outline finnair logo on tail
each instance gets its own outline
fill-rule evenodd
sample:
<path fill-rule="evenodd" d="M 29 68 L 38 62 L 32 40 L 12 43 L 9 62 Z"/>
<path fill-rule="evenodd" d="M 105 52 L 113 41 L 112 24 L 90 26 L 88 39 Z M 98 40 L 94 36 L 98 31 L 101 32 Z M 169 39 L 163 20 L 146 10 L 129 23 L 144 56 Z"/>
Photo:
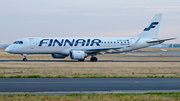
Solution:
<path fill-rule="evenodd" d="M 155 24 L 156 25 L 160 22 L 152 22 L 150 26 L 149 27 L 144 29 L 144 31 L 148 31 L 152 28 L 155 28 Z"/>

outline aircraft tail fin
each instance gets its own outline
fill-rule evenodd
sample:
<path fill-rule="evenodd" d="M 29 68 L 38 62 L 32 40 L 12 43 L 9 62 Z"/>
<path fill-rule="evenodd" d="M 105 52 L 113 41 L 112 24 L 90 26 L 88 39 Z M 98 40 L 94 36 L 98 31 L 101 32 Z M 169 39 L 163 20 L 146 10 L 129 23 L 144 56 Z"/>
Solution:
<path fill-rule="evenodd" d="M 136 37 L 146 38 L 153 39 L 157 39 L 160 25 L 162 14 L 156 14 L 150 22 L 143 31 L 143 32 L 135 36 Z"/>

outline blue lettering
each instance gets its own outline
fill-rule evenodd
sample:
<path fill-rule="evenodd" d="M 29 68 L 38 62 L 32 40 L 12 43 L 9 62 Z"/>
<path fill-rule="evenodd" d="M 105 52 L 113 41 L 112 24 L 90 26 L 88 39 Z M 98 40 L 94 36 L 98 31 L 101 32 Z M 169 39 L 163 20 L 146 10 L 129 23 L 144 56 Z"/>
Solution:
<path fill-rule="evenodd" d="M 42 44 L 47 44 L 47 42 L 42 42 L 44 41 L 48 41 L 50 39 L 43 39 L 42 41 L 41 39 L 39 46 L 42 46 Z"/>
<path fill-rule="evenodd" d="M 149 27 L 144 29 L 144 31 L 148 31 L 152 28 L 155 28 L 154 24 L 155 25 L 156 25 L 160 22 L 152 22 L 150 26 Z"/>
<path fill-rule="evenodd" d="M 71 42 L 67 39 L 66 38 L 64 45 L 65 47 L 67 42 L 70 46 L 73 46 L 74 42 L 74 38 L 72 42 Z"/>
<path fill-rule="evenodd" d="M 74 47 L 75 46 L 77 46 L 80 42 L 82 47 L 83 45 L 84 47 L 84 45 L 86 41 L 83 39 L 78 39 L 75 43 Z"/>
<path fill-rule="evenodd" d="M 94 39 L 94 41 L 93 39 L 90 46 L 93 46 L 94 42 L 97 46 L 100 46 L 99 42 L 100 44 L 101 42 L 102 41 L 98 39 Z"/>
<path fill-rule="evenodd" d="M 87 46 L 89 46 L 90 42 L 90 39 L 88 39 L 86 45 Z"/>
<path fill-rule="evenodd" d="M 81 46 L 93 46 L 95 44 L 98 46 L 100 46 L 101 40 L 99 39 L 93 39 L 91 42 L 91 39 L 87 39 L 87 43 L 86 40 L 82 39 L 77 39 L 75 42 L 75 39 L 72 39 L 72 41 L 70 41 L 67 39 L 63 39 L 60 41 L 56 39 L 42 39 L 39 44 L 39 46 L 42 46 L 44 44 L 48 44 L 48 46 L 56 46 L 54 45 L 58 44 L 58 46 L 62 46 L 64 44 L 65 47 L 67 43 L 68 44 L 70 45 L 68 46 L 74 46 L 72 45 L 77 46 L 79 45 L 77 44 L 81 44 Z"/>
<path fill-rule="evenodd" d="M 62 39 L 61 43 L 56 39 L 55 38 L 53 45 L 54 47 L 56 43 L 60 46 L 62 46 L 64 39 Z"/>
<path fill-rule="evenodd" d="M 53 39 L 50 39 L 49 45 L 47 46 L 51 46 L 53 41 Z"/>

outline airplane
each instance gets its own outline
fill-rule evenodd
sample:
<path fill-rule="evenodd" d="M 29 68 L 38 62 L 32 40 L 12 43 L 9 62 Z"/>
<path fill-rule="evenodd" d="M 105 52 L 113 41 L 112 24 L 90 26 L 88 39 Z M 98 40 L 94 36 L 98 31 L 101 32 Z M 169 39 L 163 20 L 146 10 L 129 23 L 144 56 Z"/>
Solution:
<path fill-rule="evenodd" d="M 27 54 L 51 54 L 52 58 L 58 59 L 62 59 L 69 56 L 71 59 L 75 59 L 79 61 L 83 61 L 89 56 L 91 56 L 90 60 L 91 62 L 95 62 L 98 60 L 95 56 L 97 55 L 109 53 L 121 53 L 128 52 L 139 49 L 144 48 L 158 44 L 160 44 L 166 41 L 176 39 L 174 38 L 162 39 L 158 39 L 158 33 L 160 25 L 162 14 L 155 14 L 155 15 L 150 22 L 141 33 L 133 37 L 82 37 L 70 37 L 72 38 L 66 37 L 33 37 L 23 38 L 16 41 L 5 49 L 6 52 L 16 54 L 21 54 L 24 56 L 23 61 L 27 61 L 27 57 L 26 59 Z"/>

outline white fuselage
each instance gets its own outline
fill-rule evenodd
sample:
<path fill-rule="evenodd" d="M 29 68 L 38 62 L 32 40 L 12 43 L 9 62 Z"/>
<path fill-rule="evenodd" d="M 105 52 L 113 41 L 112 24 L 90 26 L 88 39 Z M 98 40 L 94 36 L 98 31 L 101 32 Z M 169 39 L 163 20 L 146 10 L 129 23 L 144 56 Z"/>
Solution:
<path fill-rule="evenodd" d="M 23 41 L 23 44 L 12 44 L 5 50 L 9 52 L 9 53 L 20 54 L 60 54 L 69 55 L 69 52 L 72 50 L 76 50 L 93 49 L 113 47 L 124 47 L 121 49 L 125 49 L 125 48 L 130 46 L 133 45 L 136 39 L 132 38 L 127 38 L 118 37 L 112 38 L 91 38 L 54 38 L 49 37 L 45 38 L 23 38 L 16 41 Z M 141 39 L 134 49 L 150 46 L 150 44 L 148 44 Z M 130 51 L 132 50 L 127 50 Z M 122 52 L 124 51 L 119 51 Z M 147 39 L 146 41 L 148 41 Z"/>

